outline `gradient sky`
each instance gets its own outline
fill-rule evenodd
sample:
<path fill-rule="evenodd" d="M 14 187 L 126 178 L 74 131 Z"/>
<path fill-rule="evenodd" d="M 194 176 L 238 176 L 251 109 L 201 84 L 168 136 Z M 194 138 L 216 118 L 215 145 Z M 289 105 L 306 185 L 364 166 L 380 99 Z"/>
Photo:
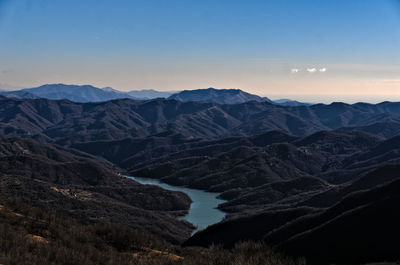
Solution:
<path fill-rule="evenodd" d="M 0 88 L 21 87 L 32 87 L 47 83 L 90 84 L 101 87 L 110 86 L 120 90 L 152 89 L 163 90 L 175 90 L 213 87 L 220 88 L 238 88 L 275 99 L 285 97 L 316 102 L 345 101 L 349 102 L 360 101 L 375 102 L 385 100 L 400 101 L 400 0 L 247 0 L 30 0 L 0 0 Z"/>

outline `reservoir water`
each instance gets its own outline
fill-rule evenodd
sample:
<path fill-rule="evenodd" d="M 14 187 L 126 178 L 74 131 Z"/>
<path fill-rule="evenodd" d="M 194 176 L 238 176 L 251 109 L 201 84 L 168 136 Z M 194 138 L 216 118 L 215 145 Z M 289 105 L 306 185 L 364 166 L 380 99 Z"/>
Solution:
<path fill-rule="evenodd" d="M 191 198 L 192 202 L 189 211 L 187 215 L 180 218 L 189 222 L 196 226 L 197 228 L 194 232 L 201 230 L 212 224 L 216 223 L 220 221 L 224 218 L 226 214 L 217 208 L 218 205 L 226 201 L 219 198 L 219 193 L 215 193 L 194 189 L 178 186 L 173 186 L 162 182 L 156 179 L 126 176 L 142 184 L 146 184 L 155 185 L 163 188 L 167 190 L 176 191 L 180 191 L 185 193 Z"/>

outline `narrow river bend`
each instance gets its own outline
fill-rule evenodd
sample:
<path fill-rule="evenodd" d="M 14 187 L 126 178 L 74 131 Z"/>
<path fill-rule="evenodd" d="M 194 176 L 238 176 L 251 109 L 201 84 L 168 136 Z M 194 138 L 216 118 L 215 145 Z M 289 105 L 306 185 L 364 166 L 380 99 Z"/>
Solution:
<path fill-rule="evenodd" d="M 216 208 L 217 206 L 226 201 L 219 198 L 219 193 L 214 193 L 201 190 L 188 188 L 179 186 L 173 186 L 162 182 L 156 179 L 126 176 L 142 184 L 156 185 L 163 188 L 167 190 L 175 191 L 179 191 L 184 193 L 188 195 L 191 199 L 192 203 L 189 210 L 187 215 L 179 218 L 190 222 L 198 228 L 192 233 L 203 229 L 210 225 L 211 225 L 220 221 L 224 218 L 226 214 L 222 211 Z"/>

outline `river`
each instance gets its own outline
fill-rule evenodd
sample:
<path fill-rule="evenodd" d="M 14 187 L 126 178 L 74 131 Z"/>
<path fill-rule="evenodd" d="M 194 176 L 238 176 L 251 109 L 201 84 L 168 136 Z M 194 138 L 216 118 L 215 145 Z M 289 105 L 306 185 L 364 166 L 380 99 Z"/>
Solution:
<path fill-rule="evenodd" d="M 173 186 L 162 182 L 156 179 L 126 176 L 142 184 L 146 184 L 155 185 L 163 188 L 167 190 L 184 192 L 186 194 L 191 198 L 192 202 L 188 214 L 179 218 L 190 222 L 198 228 L 192 233 L 203 229 L 210 225 L 211 225 L 220 221 L 224 218 L 226 214 L 222 211 L 216 208 L 217 206 L 226 201 L 218 197 L 220 193 L 214 193 L 201 190 L 195 189 L 179 186 Z"/>

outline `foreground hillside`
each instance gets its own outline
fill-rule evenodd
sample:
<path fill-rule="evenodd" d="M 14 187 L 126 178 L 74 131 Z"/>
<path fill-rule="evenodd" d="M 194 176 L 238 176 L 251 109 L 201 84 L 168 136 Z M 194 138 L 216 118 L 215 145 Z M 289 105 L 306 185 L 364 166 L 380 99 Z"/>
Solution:
<path fill-rule="evenodd" d="M 218 247 L 206 248 L 183 248 L 168 243 L 156 237 L 138 231 L 126 226 L 109 224 L 83 225 L 71 218 L 59 214 L 55 211 L 46 212 L 38 208 L 32 208 L 18 201 L 0 199 L 0 264 L 31 265 L 56 264 L 69 265 L 82 264 L 89 265 L 93 264 L 116 265 L 132 264 L 151 265 L 159 264 L 184 265 L 201 265 L 205 264 L 216 265 L 228 265 L 233 264 L 242 265 L 255 265 L 259 264 L 270 265 L 288 265 L 305 264 L 302 260 L 296 261 L 282 256 L 263 244 L 251 242 L 238 244 L 231 250 L 226 250 Z"/>
<path fill-rule="evenodd" d="M 175 220 L 177 216 L 184 214 L 189 208 L 191 202 L 189 197 L 182 193 L 167 191 L 154 186 L 143 185 L 117 175 L 109 163 L 77 151 L 71 151 L 51 145 L 38 143 L 32 140 L 26 140 L 15 138 L 0 139 L 0 198 L 18 198 L 29 205 L 43 209 L 60 211 L 79 220 L 84 223 L 114 223 L 127 225 L 145 232 L 156 234 L 174 242 L 180 242 L 188 237 L 193 228 L 190 224 Z"/>
<path fill-rule="evenodd" d="M 400 258 L 396 242 L 400 234 L 400 229 L 398 225 L 400 221 L 400 215 L 397 209 L 400 203 L 400 196 L 398 192 L 400 188 L 400 179 L 398 176 L 395 181 L 373 188 L 352 193 L 341 200 L 336 204 L 327 208 L 312 208 L 305 206 L 300 206 L 277 210 L 273 209 L 267 210 L 262 213 L 234 219 L 217 224 L 199 232 L 187 241 L 184 245 L 197 245 L 208 246 L 212 244 L 224 244 L 229 247 L 242 240 L 261 240 L 292 256 L 304 256 L 309 262 L 317 264 L 336 263 L 354 264 L 375 261 L 398 261 Z M 398 166 L 390 170 L 399 170 Z"/>

